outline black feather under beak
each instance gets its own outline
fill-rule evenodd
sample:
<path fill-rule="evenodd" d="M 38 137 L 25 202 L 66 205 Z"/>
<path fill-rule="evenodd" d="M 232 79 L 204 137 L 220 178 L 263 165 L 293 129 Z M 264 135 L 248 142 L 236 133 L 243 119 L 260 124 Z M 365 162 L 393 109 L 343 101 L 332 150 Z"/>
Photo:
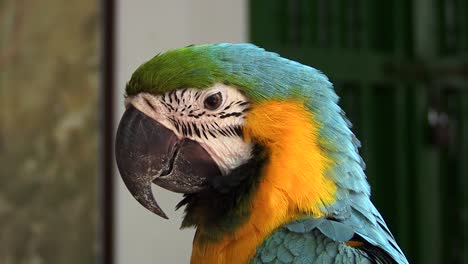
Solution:
<path fill-rule="evenodd" d="M 210 178 L 222 175 L 219 168 L 205 149 L 198 143 L 189 139 L 179 139 L 174 132 L 146 115 L 131 105 L 123 115 L 118 128 L 116 139 L 116 160 L 123 181 L 135 199 L 147 209 L 160 216 L 167 219 L 166 215 L 157 203 L 152 194 L 151 186 L 152 182 L 168 190 L 181 193 L 194 193 L 204 189 Z"/>

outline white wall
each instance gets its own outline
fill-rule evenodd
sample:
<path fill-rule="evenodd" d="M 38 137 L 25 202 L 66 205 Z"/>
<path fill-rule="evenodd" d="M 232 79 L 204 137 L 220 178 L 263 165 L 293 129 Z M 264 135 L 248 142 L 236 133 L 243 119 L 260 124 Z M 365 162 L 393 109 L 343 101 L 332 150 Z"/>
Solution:
<path fill-rule="evenodd" d="M 123 111 L 123 100 L 124 88 L 132 73 L 138 66 L 158 53 L 173 48 L 181 47 L 191 44 L 197 44 L 217 42 L 245 42 L 247 38 L 247 0 L 117 0 L 117 48 L 116 83 L 117 87 L 116 128 Z M 171 219 L 165 220 L 151 213 L 138 204 L 126 189 L 119 175 L 116 175 L 116 211 L 115 215 L 116 225 L 115 255 L 118 264 L 136 263 L 141 264 L 152 263 L 188 263 L 191 250 L 191 246 L 194 230 L 179 230 L 182 211 L 174 212 L 174 207 L 182 196 L 158 188 L 153 190 L 160 205 Z"/>

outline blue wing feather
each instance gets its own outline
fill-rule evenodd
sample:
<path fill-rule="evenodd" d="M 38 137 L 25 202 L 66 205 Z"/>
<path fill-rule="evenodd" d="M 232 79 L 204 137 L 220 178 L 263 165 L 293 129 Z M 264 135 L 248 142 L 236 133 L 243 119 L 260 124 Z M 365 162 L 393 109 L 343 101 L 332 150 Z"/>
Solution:
<path fill-rule="evenodd" d="M 344 243 L 335 241 L 321 233 L 318 228 L 304 229 L 304 224 L 300 222 L 295 222 L 284 226 L 273 233 L 270 237 L 257 251 L 256 256 L 252 259 L 251 263 L 255 264 L 278 263 L 292 263 L 296 264 L 303 263 L 334 263 L 338 264 L 343 263 L 373 263 L 366 252 L 348 246 Z M 296 232 L 292 230 L 308 230 L 304 232 Z"/>

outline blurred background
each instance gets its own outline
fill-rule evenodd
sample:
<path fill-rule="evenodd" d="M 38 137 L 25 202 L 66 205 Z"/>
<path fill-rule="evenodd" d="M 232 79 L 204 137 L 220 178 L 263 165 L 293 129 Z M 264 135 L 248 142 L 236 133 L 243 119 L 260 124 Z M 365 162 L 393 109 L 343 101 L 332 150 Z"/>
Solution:
<path fill-rule="evenodd" d="M 178 230 L 182 213 L 171 210 L 181 197 L 158 188 L 153 190 L 171 220 L 163 220 L 140 206 L 126 189 L 117 172 L 112 155 L 113 136 L 123 110 L 124 87 L 135 68 L 161 51 L 186 45 L 216 42 L 251 42 L 289 58 L 320 69 L 332 80 L 341 99 L 340 103 L 353 123 L 353 130 L 362 142 L 361 153 L 367 165 L 367 174 L 373 189 L 373 199 L 411 263 L 468 263 L 468 0 L 398 0 L 388 1 L 354 0 L 182 0 L 168 1 L 82 0 L 64 1 L 0 0 L 0 263 L 188 263 L 194 230 Z"/>
<path fill-rule="evenodd" d="M 91 263 L 95 262 L 98 246 L 97 234 L 98 214 L 97 193 L 98 165 L 99 107 L 100 81 L 101 75 L 99 46 L 101 18 L 96 0 L 65 1 L 55 0 L 34 1 L 22 0 L 0 0 L 0 263 Z"/>

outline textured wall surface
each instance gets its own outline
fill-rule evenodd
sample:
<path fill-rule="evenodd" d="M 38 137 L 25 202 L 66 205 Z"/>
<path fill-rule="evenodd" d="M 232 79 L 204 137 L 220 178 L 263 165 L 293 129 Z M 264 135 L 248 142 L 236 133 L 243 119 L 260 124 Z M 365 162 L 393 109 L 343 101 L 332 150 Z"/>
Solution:
<path fill-rule="evenodd" d="M 1 0 L 0 5 L 0 263 L 93 263 L 97 252 L 96 228 L 97 216 L 96 202 L 98 114 L 98 86 L 99 82 L 98 47 L 99 2 L 94 0 L 75 0 L 71 1 L 51 0 L 34 1 L 28 0 Z"/>

